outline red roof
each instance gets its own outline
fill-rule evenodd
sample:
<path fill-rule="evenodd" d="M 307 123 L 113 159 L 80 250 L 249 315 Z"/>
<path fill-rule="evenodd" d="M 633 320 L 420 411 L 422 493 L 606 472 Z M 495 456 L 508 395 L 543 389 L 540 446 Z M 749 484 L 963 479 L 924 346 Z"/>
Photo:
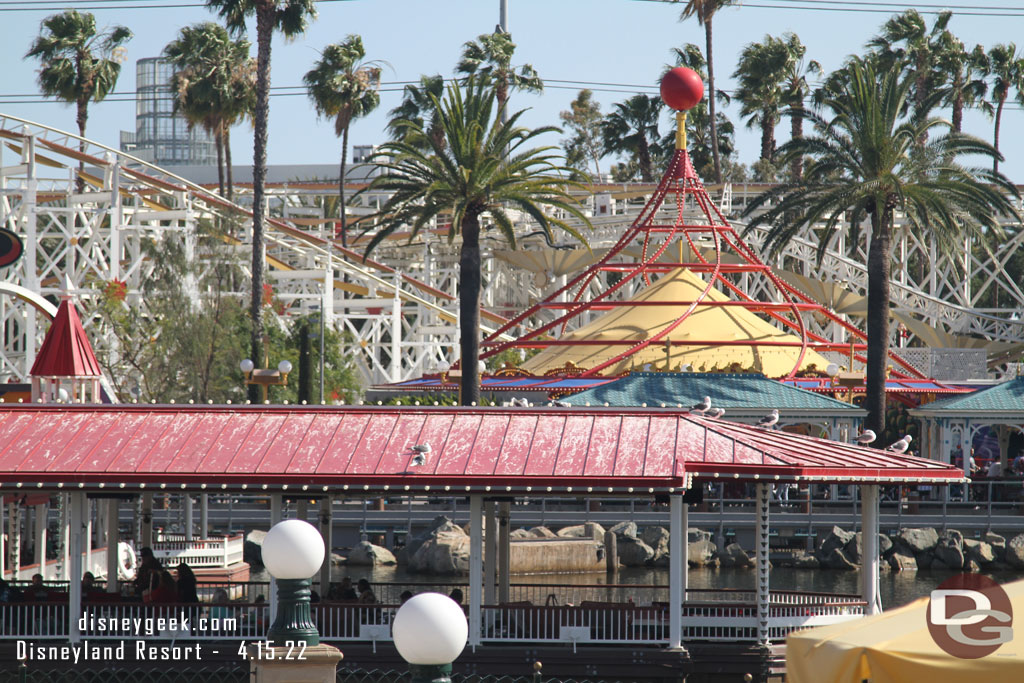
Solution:
<path fill-rule="evenodd" d="M 30 375 L 41 377 L 99 377 L 102 373 L 75 307 L 68 298 L 64 298 L 61 302 L 32 367 Z"/>
<path fill-rule="evenodd" d="M 285 487 L 354 490 L 463 490 L 525 492 L 670 492 L 686 486 L 688 476 L 878 481 L 898 480 L 961 481 L 962 471 L 938 462 L 724 421 L 706 420 L 674 410 L 547 408 L 317 408 L 293 406 L 20 406 L 0 407 L 0 485 L 30 487 L 78 486 L 127 488 L 144 485 L 239 488 Z M 419 466 L 415 446 L 430 446 Z"/>

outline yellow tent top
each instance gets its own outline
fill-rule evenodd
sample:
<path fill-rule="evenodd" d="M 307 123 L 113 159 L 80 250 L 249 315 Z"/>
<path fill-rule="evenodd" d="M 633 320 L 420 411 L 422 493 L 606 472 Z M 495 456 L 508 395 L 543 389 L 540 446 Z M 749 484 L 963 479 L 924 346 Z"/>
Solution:
<path fill-rule="evenodd" d="M 641 369 L 648 363 L 659 369 L 681 369 L 688 364 L 693 371 L 735 370 L 758 371 L 769 377 L 783 377 L 794 370 L 801 352 L 799 337 L 785 332 L 744 307 L 701 305 L 667 336 L 669 347 L 661 340 L 601 371 L 605 375 L 614 375 Z M 565 340 L 643 341 L 658 334 L 676 320 L 686 309 L 672 302 L 698 300 L 707 284 L 700 276 L 686 269 L 675 269 L 642 290 L 632 300 L 643 302 L 667 302 L 663 305 L 622 306 L 611 309 L 592 322 L 561 337 Z M 621 354 L 630 347 L 619 344 L 597 345 L 551 345 L 523 363 L 522 368 L 538 375 L 573 362 L 579 368 L 590 369 Z M 797 371 L 813 365 L 823 371 L 829 362 L 814 350 L 807 349 Z M 731 298 L 712 288 L 704 302 L 728 302 Z M 759 346 L 742 342 L 784 342 L 792 346 Z"/>
<path fill-rule="evenodd" d="M 958 658 L 944 652 L 930 636 L 926 619 L 929 599 L 923 598 L 904 606 L 862 619 L 790 633 L 786 642 L 786 667 L 788 683 L 915 683 L 959 683 L 969 681 L 982 681 L 986 683 L 1019 683 L 1024 677 L 1024 638 L 1017 635 L 989 655 L 973 659 Z M 1010 599 L 1016 622 L 1024 612 L 1024 580 L 1001 585 Z M 1013 628 L 1016 632 L 1021 627 L 1015 622 Z"/>

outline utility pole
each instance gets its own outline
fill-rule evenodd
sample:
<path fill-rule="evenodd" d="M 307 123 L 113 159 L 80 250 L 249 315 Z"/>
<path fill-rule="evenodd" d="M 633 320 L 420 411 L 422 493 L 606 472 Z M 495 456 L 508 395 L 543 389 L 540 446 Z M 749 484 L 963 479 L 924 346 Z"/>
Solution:
<path fill-rule="evenodd" d="M 499 24 L 503 32 L 508 33 L 508 0 L 499 0 Z"/>

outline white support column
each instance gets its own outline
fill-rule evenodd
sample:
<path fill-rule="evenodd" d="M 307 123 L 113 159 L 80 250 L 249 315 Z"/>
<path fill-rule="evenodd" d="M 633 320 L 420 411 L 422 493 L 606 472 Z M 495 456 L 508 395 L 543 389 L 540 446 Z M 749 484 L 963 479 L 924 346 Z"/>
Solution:
<path fill-rule="evenodd" d="M 47 537 L 48 531 L 47 524 L 48 504 L 44 503 L 35 506 L 35 531 L 34 535 L 35 549 L 35 562 L 39 568 L 38 572 L 42 575 L 44 580 L 48 580 L 46 558 Z"/>
<path fill-rule="evenodd" d="M 69 547 L 69 568 L 68 575 L 69 587 L 68 638 L 71 643 L 77 643 L 81 640 L 78 625 L 81 610 L 81 584 L 83 572 L 83 554 L 84 544 L 88 543 L 86 519 L 88 515 L 87 501 L 84 493 L 76 491 L 69 494 L 69 518 L 70 522 Z"/>
<path fill-rule="evenodd" d="M 391 334 L 391 354 L 390 373 L 392 382 L 398 382 L 402 379 L 401 374 L 402 370 L 401 355 L 402 321 L 402 302 L 400 297 L 401 285 L 401 275 L 395 272 L 395 286 L 392 307 Z"/>
<path fill-rule="evenodd" d="M 70 551 L 72 530 L 71 521 L 71 515 L 72 497 L 70 493 L 64 493 L 62 499 L 60 522 L 60 547 L 59 551 L 60 565 L 61 569 L 56 578 L 63 580 L 68 580 L 70 568 Z"/>
<path fill-rule="evenodd" d="M 509 603 L 510 584 L 510 502 L 504 501 L 499 503 L 498 526 L 499 532 L 498 575 L 498 599 L 499 603 Z"/>
<path fill-rule="evenodd" d="M 768 631 L 770 597 L 769 590 L 769 515 L 770 485 L 765 483 L 757 483 L 756 487 L 757 499 L 756 506 L 757 510 L 756 529 L 756 556 L 757 636 L 758 643 L 765 646 L 769 644 Z"/>
<path fill-rule="evenodd" d="M 118 593 L 119 537 L 119 500 L 115 498 L 107 501 L 107 527 L 106 531 L 107 549 L 106 561 L 107 569 L 107 593 Z"/>
<path fill-rule="evenodd" d="M 277 593 L 278 593 L 276 581 L 273 577 L 271 577 L 269 593 L 267 599 L 269 606 L 269 623 L 274 623 L 277 612 Z M 270 524 L 271 528 L 276 524 L 282 520 L 282 494 L 276 493 L 271 495 L 271 517 Z"/>
<path fill-rule="evenodd" d="M 495 509 L 496 503 L 492 501 L 484 501 L 484 515 L 485 529 L 483 565 L 484 583 L 484 605 L 496 605 L 495 578 L 498 536 Z"/>
<path fill-rule="evenodd" d="M 186 541 L 192 541 L 194 537 L 194 503 L 191 495 L 187 493 L 182 494 L 181 502 L 184 510 L 184 533 Z"/>
<path fill-rule="evenodd" d="M 325 561 L 320 570 L 319 587 L 321 598 L 325 600 L 330 588 L 331 564 L 331 557 L 333 545 L 333 498 L 325 493 L 320 504 L 320 530 L 325 546 Z"/>
<path fill-rule="evenodd" d="M 878 485 L 861 485 L 862 566 L 862 598 L 866 604 L 865 610 L 868 615 L 881 613 L 879 566 L 879 530 Z"/>
<path fill-rule="evenodd" d="M 684 599 L 684 568 L 686 564 L 686 559 L 685 531 L 683 525 L 683 511 L 684 505 L 681 495 L 673 494 L 670 498 L 670 524 L 669 553 L 670 571 L 669 580 L 670 588 L 668 609 L 669 613 L 669 642 L 668 649 L 673 650 L 682 650 L 682 607 Z"/>
<path fill-rule="evenodd" d="M 0 497 L 0 578 L 5 578 L 8 566 L 6 534 L 5 528 L 6 516 L 6 512 L 2 503 L 2 497 Z"/>
<path fill-rule="evenodd" d="M 203 492 L 200 496 L 200 537 L 205 539 L 210 537 L 209 518 L 209 494 Z"/>
<path fill-rule="evenodd" d="M 688 552 L 689 504 L 684 502 L 682 510 L 682 538 L 684 551 L 681 574 L 681 587 L 682 591 L 681 598 L 683 604 L 685 605 L 687 601 L 688 579 Z"/>
<path fill-rule="evenodd" d="M 85 555 L 84 568 L 81 572 L 87 571 L 91 571 L 92 563 L 93 535 L 93 517 L 92 513 L 93 505 L 93 501 L 83 494 L 84 498 L 83 500 L 84 544 L 84 551 Z M 79 575 L 79 582 L 82 576 Z"/>
<path fill-rule="evenodd" d="M 472 649 L 481 643 L 481 613 L 483 578 L 483 568 L 482 564 L 483 554 L 483 516 L 482 512 L 483 504 L 482 498 L 479 494 L 470 496 L 470 556 L 469 579 L 469 638 L 468 643 Z"/>

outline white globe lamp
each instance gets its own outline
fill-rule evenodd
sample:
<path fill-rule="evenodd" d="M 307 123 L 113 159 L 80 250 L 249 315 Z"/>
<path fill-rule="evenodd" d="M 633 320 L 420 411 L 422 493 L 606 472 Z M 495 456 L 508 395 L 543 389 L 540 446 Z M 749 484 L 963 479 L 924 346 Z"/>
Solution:
<path fill-rule="evenodd" d="M 451 663 L 461 654 L 467 642 L 468 628 L 466 616 L 461 606 L 445 595 L 429 592 L 415 595 L 399 608 L 393 623 L 393 639 L 398 652 L 409 665 L 413 683 L 449 683 L 452 669 Z"/>
<path fill-rule="evenodd" d="M 325 558 L 325 547 L 319 531 L 307 522 L 291 518 L 273 526 L 264 539 L 261 552 L 264 565 L 277 582 L 278 592 L 277 616 L 267 635 L 267 640 L 276 645 L 285 646 L 288 641 L 295 644 L 302 642 L 309 646 L 319 645 L 319 634 L 311 619 L 310 602 L 310 579 L 320 568 Z"/>

